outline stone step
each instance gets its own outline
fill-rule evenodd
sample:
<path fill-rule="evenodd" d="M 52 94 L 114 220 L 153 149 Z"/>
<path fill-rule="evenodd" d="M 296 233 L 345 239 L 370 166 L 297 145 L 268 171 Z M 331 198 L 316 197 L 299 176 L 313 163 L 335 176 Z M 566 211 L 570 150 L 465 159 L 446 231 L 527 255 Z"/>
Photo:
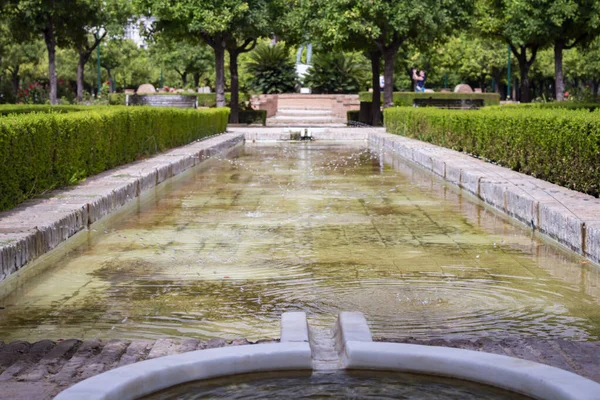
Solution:
<path fill-rule="evenodd" d="M 271 120 L 283 121 L 281 120 L 290 121 L 330 121 L 336 119 L 333 115 L 318 115 L 316 116 L 314 115 L 296 116 L 277 115 L 268 119 Z"/>
<path fill-rule="evenodd" d="M 340 122 L 322 123 L 306 122 L 300 122 L 296 121 L 292 122 L 272 122 L 267 119 L 267 127 L 276 128 L 298 128 L 296 129 L 305 128 L 309 128 L 313 127 L 322 128 L 344 128 L 348 126 L 344 123 Z"/>
<path fill-rule="evenodd" d="M 332 109 L 316 109 L 294 108 L 279 108 L 276 115 L 279 116 L 316 116 L 320 115 L 329 116 L 333 114 Z"/>
<path fill-rule="evenodd" d="M 345 126 L 345 120 L 334 118 L 290 118 L 286 117 L 278 118 L 275 117 L 267 119 L 267 126 L 294 126 L 335 125 Z"/>

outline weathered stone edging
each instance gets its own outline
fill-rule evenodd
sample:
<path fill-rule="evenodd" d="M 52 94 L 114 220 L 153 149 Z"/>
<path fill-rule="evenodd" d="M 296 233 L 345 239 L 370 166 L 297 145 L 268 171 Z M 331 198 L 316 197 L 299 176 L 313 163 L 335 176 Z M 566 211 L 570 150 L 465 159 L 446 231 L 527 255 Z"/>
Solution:
<path fill-rule="evenodd" d="M 244 140 L 243 134 L 230 133 L 214 136 L 158 155 L 145 160 L 126 165 L 97 175 L 74 187 L 52 192 L 49 197 L 30 200 L 11 210 L 0 213 L 0 281 L 4 280 L 29 262 L 48 252 L 78 232 L 119 208 L 145 191 L 178 174 L 200 163 L 209 157 L 225 150 Z"/>
<path fill-rule="evenodd" d="M 600 199 L 578 192 L 474 158 L 459 152 L 416 140 L 387 133 L 373 131 L 370 136 L 370 141 L 374 145 L 383 147 L 428 170 L 454 185 L 466 190 L 486 203 L 506 214 L 530 226 L 534 229 L 597 263 L 600 263 Z"/>

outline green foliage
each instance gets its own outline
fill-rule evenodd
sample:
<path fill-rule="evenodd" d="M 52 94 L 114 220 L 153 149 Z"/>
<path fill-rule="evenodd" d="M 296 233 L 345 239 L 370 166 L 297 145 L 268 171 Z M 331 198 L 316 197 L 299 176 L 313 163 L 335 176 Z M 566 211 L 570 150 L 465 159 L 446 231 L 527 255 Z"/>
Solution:
<path fill-rule="evenodd" d="M 442 110 L 429 108 L 398 107 L 386 110 L 385 119 L 388 132 L 401 135 L 472 154 L 510 168 L 556 184 L 596 196 L 600 195 L 600 164 L 598 158 L 600 147 L 600 114 L 596 112 L 532 108 L 526 109 L 495 107 L 472 111 Z"/>
<path fill-rule="evenodd" d="M 460 93 L 442 92 L 428 93 L 406 92 L 394 92 L 394 105 L 402 107 L 412 107 L 414 99 L 419 99 L 421 98 L 426 99 L 430 98 L 437 99 L 467 99 L 469 100 L 480 99 L 484 100 L 484 104 L 487 106 L 499 105 L 500 97 L 497 93 Z M 361 102 L 372 102 L 372 93 L 368 92 L 362 92 L 358 94 Z"/>
<path fill-rule="evenodd" d="M 229 113 L 229 109 L 188 110 L 165 108 L 133 107 L 91 107 L 84 112 L 60 113 L 38 113 L 0 117 L 0 159 L 4 160 L 0 168 L 0 210 L 5 210 L 15 206 L 21 202 L 52 189 L 70 184 L 74 181 L 164 150 L 189 143 L 200 138 L 225 131 Z"/>
<path fill-rule="evenodd" d="M 190 77 L 194 79 L 194 87 L 199 86 L 201 78 L 205 78 L 214 68 L 214 54 L 210 48 L 198 41 L 188 41 L 176 40 L 163 34 L 156 34 L 149 48 L 151 59 L 159 64 L 165 70 L 171 69 L 177 73 L 180 79 L 179 87 L 188 87 Z"/>
<path fill-rule="evenodd" d="M 111 105 L 126 105 L 126 97 L 127 95 L 123 93 L 113 93 L 108 95 L 108 104 Z"/>
<path fill-rule="evenodd" d="M 562 101 L 558 102 L 535 103 L 523 104 L 505 104 L 499 108 L 506 109 L 552 109 L 575 110 L 583 110 L 594 111 L 600 109 L 600 102 L 590 102 L 568 101 Z"/>
<path fill-rule="evenodd" d="M 260 124 L 266 127 L 267 111 L 265 110 L 240 110 L 239 113 L 239 124 Z"/>
<path fill-rule="evenodd" d="M 294 63 L 287 50 L 281 43 L 274 46 L 259 44 L 250 55 L 250 60 L 246 66 L 247 71 L 254 76 L 251 81 L 252 88 L 258 93 L 263 94 L 286 93 L 295 92 L 295 87 L 297 83 L 297 77 Z"/>
<path fill-rule="evenodd" d="M 66 113 L 84 111 L 92 109 L 88 106 L 82 106 L 58 105 L 54 106 L 48 105 L 0 105 L 0 116 L 4 116 L 16 114 L 44 113 Z"/>
<path fill-rule="evenodd" d="M 360 111 L 358 110 L 349 110 L 351 111 L 347 111 L 347 120 L 349 124 L 351 122 L 349 121 L 358 122 L 360 121 L 359 117 Z"/>
<path fill-rule="evenodd" d="M 107 73 L 109 81 L 114 79 L 119 87 L 126 89 L 137 89 L 141 84 L 148 83 L 152 83 L 157 87 L 160 75 L 160 67 L 151 62 L 148 50 L 138 47 L 132 40 L 124 39 L 114 39 L 112 40 L 103 42 L 100 46 L 101 50 L 100 62 L 102 67 Z M 97 61 L 96 52 L 92 52 L 91 63 L 95 66 Z"/>
<path fill-rule="evenodd" d="M 341 53 L 330 53 L 318 54 L 314 59 L 313 65 L 309 68 L 308 73 L 304 81 L 304 86 L 310 87 L 315 94 L 339 94 L 358 93 L 364 86 L 369 69 L 366 59 L 353 54 L 346 55 Z"/>

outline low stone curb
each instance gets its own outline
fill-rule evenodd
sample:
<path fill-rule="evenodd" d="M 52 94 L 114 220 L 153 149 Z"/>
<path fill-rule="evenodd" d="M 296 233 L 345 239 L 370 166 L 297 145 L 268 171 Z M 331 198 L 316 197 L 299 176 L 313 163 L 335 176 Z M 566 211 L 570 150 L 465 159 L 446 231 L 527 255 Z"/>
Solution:
<path fill-rule="evenodd" d="M 374 145 L 384 148 L 430 171 L 450 183 L 470 193 L 496 209 L 516 219 L 574 251 L 600 264 L 600 199 L 578 192 L 474 158 L 459 152 L 409 138 L 373 130 L 370 135 L 370 142 Z"/>
<path fill-rule="evenodd" d="M 110 170 L 89 178 L 83 183 L 73 187 L 52 192 L 48 197 L 27 201 L 12 210 L 0 213 L 0 281 L 4 280 L 28 263 L 51 250 L 78 232 L 119 208 L 136 197 L 166 180 L 243 141 L 243 134 L 231 133 L 215 136 L 169 151 L 147 159 Z"/>

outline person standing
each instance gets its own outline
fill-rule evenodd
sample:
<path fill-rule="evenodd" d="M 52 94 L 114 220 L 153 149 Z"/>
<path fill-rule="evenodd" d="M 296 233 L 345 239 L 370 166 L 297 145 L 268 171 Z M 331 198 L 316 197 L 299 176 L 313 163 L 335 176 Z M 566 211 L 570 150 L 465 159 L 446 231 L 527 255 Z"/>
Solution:
<path fill-rule="evenodd" d="M 415 82 L 415 92 L 421 92 L 421 93 L 425 92 L 425 82 L 426 78 L 425 71 L 421 69 L 417 75 L 417 69 L 413 69 L 413 79 Z"/>

